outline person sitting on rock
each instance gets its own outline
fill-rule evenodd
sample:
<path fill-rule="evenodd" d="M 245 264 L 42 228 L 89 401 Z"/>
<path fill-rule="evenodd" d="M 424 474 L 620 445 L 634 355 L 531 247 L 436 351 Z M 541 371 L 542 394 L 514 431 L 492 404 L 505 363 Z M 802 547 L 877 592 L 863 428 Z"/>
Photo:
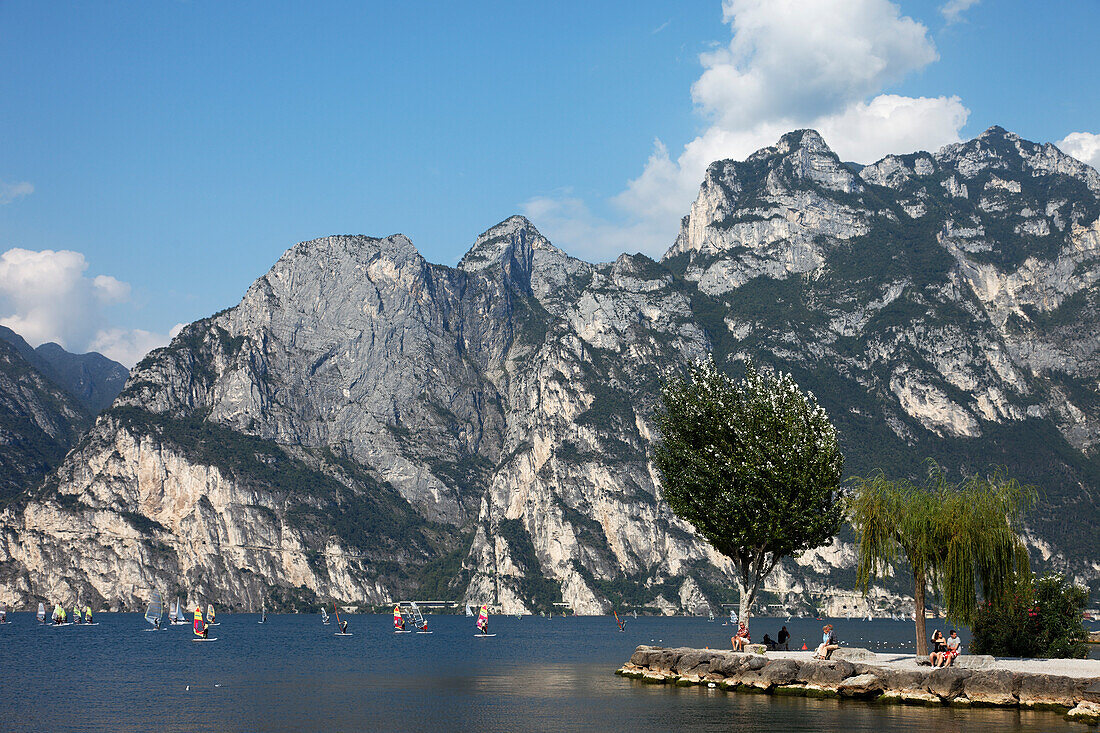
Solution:
<path fill-rule="evenodd" d="M 956 631 L 953 628 L 949 633 L 949 637 L 946 641 L 945 646 L 946 649 L 942 656 L 941 666 L 952 666 L 956 657 L 958 656 L 961 644 L 961 640 L 957 635 Z"/>
<path fill-rule="evenodd" d="M 945 640 L 940 630 L 936 629 L 931 638 L 932 650 L 929 656 L 929 663 L 934 667 L 938 667 L 943 665 L 945 655 L 947 648 Z"/>
<path fill-rule="evenodd" d="M 765 633 L 762 641 L 768 651 L 775 651 L 779 649 L 778 645 L 775 640 L 771 639 L 769 635 Z"/>
<path fill-rule="evenodd" d="M 777 645 L 782 645 L 785 651 L 789 651 L 789 644 L 790 634 L 785 624 L 778 633 L 777 641 Z"/>
<path fill-rule="evenodd" d="M 829 659 L 832 652 L 839 648 L 839 646 L 833 633 L 833 625 L 827 624 L 823 629 L 823 633 L 822 642 L 815 651 L 814 658 L 819 659 Z"/>
<path fill-rule="evenodd" d="M 745 651 L 745 647 L 750 643 L 750 634 L 744 622 L 741 622 L 735 636 L 731 637 L 731 643 L 734 651 L 741 652 Z"/>

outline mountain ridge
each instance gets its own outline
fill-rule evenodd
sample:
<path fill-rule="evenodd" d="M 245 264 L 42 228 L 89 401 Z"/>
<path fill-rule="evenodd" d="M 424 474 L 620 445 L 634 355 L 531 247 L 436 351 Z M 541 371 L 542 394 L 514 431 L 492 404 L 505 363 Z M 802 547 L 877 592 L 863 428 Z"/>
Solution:
<path fill-rule="evenodd" d="M 54 593 L 88 595 L 131 608 L 150 584 L 245 607 L 276 598 L 333 598 L 379 603 L 427 590 L 457 599 L 494 602 L 511 611 L 544 609 L 560 600 L 585 613 L 638 604 L 667 611 L 729 601 L 730 566 L 668 511 L 648 457 L 653 409 L 662 375 L 710 351 L 733 373 L 749 357 L 791 372 L 821 399 L 839 428 L 854 471 L 919 472 L 924 457 L 935 454 L 954 473 L 1004 464 L 1047 484 L 1049 502 L 1029 528 L 1035 559 L 1099 587 L 1100 565 L 1086 541 L 1097 524 L 1097 348 L 1082 335 L 1100 318 L 1095 285 L 1100 272 L 1093 170 L 996 130 L 971 147 L 888 157 L 855 173 L 813 131 L 796 131 L 745 160 L 712 163 L 678 237 L 661 261 L 626 253 L 609 263 L 588 264 L 554 247 L 524 217 L 511 217 L 483 232 L 455 268 L 427 263 L 405 235 L 323 237 L 293 246 L 249 288 L 238 305 L 190 325 L 135 367 L 127 386 L 38 495 L 0 517 L 0 601 L 23 602 Z M 844 534 L 832 545 L 782 563 L 764 595 L 765 602 L 792 609 L 858 612 L 900 608 L 899 586 L 878 590 L 868 601 L 851 596 L 854 554 Z M 65 526 L 84 528 L 81 552 L 70 558 L 60 551 Z M 1025 266 L 1030 249 L 1055 263 Z"/>

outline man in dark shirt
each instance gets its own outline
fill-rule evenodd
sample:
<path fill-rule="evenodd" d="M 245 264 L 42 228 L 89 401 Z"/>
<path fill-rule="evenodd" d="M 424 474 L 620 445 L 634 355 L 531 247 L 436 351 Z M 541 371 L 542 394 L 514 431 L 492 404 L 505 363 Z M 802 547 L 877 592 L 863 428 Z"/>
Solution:
<path fill-rule="evenodd" d="M 785 624 L 778 634 L 777 643 L 782 646 L 785 650 L 789 651 L 789 641 L 790 635 Z"/>

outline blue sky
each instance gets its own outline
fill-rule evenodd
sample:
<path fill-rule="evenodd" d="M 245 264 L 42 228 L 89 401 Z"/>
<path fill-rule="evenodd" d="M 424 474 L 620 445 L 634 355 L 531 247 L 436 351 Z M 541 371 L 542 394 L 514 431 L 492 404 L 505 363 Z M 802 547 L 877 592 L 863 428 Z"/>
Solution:
<path fill-rule="evenodd" d="M 726 0 L 689 2 L 407 3 L 37 2 L 9 0 L 0 4 L 0 100 L 0 319 L 35 342 L 57 339 L 73 350 L 96 348 L 130 364 L 174 327 L 237 303 L 247 286 L 296 241 L 334 233 L 408 234 L 429 260 L 454 264 L 480 232 L 513 213 L 527 213 L 554 242 L 585 259 L 602 260 L 626 249 L 658 255 L 670 244 L 708 157 L 740 157 L 774 140 L 785 126 L 818 125 L 841 155 L 857 159 L 943 144 L 998 123 L 1032 140 L 1058 142 L 1071 133 L 1100 133 L 1099 2 L 1050 2 L 939 2 L 845 1 L 839 14 L 830 0 Z M 1099 138 L 1076 137 L 1074 155 L 1100 157 Z M 872 56 L 884 69 L 867 73 Z"/>

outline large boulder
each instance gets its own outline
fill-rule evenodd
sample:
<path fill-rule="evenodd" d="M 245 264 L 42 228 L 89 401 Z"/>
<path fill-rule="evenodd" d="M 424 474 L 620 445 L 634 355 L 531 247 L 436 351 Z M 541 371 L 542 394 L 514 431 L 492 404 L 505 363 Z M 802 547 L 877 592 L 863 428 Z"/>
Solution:
<path fill-rule="evenodd" d="M 851 662 L 866 662 L 876 660 L 876 655 L 868 649 L 853 647 L 842 647 L 833 651 L 830 656 L 830 660 L 835 660 Z"/>
<path fill-rule="evenodd" d="M 988 669 L 994 666 L 996 662 L 995 657 L 988 655 L 961 655 L 955 659 L 953 666 L 957 668 L 966 669 Z"/>
<path fill-rule="evenodd" d="M 1073 708 L 1082 699 L 1085 688 L 1089 686 L 1092 680 L 1042 674 L 1027 674 L 1020 677 L 1017 695 L 1020 705 L 1027 707 L 1064 709 Z"/>
<path fill-rule="evenodd" d="M 673 670 L 683 675 L 688 674 L 702 674 L 710 671 L 710 661 L 716 653 L 709 650 L 689 650 L 680 656 L 673 666 Z"/>
<path fill-rule="evenodd" d="M 667 673 L 671 673 L 679 660 L 688 649 L 678 648 L 680 649 L 662 649 L 659 654 L 655 655 L 652 659 L 649 666 L 653 670 Z"/>
<path fill-rule="evenodd" d="M 844 679 L 837 687 L 838 694 L 843 697 L 860 698 L 871 698 L 882 694 L 884 687 L 883 682 L 877 674 L 865 673 Z"/>
<path fill-rule="evenodd" d="M 1014 706 L 1018 701 L 1015 692 L 1017 681 L 1017 674 L 1004 670 L 972 671 L 963 679 L 963 693 L 970 702 L 975 705 L 992 706 Z"/>
<path fill-rule="evenodd" d="M 1100 703 L 1100 679 L 1090 681 L 1089 685 L 1085 687 L 1082 693 L 1082 700 L 1095 703 Z"/>
<path fill-rule="evenodd" d="M 779 685 L 787 685 L 796 680 L 799 676 L 801 664 L 796 660 L 792 659 L 780 659 L 771 661 L 764 667 L 758 673 L 761 678 L 768 683 L 769 687 L 773 687 Z"/>
<path fill-rule="evenodd" d="M 650 662 L 661 649 L 645 645 L 639 645 L 633 654 L 630 659 L 630 664 L 640 667 L 646 667 L 650 666 Z"/>
<path fill-rule="evenodd" d="M 966 671 L 954 668 L 935 668 L 928 675 L 926 681 L 926 689 L 944 702 L 948 702 L 960 696 L 963 692 L 965 679 L 970 674 Z"/>
<path fill-rule="evenodd" d="M 879 673 L 883 680 L 885 688 L 885 696 L 897 701 L 905 703 L 931 703 L 940 704 L 940 698 L 928 691 L 927 684 L 928 672 L 923 670 L 890 669 L 882 668 Z M 862 665 L 856 665 L 858 671 Z"/>
<path fill-rule="evenodd" d="M 749 657 L 746 655 L 729 652 L 724 652 L 712 658 L 710 666 L 712 673 L 719 674 L 725 677 L 736 677 L 746 667 Z"/>
<path fill-rule="evenodd" d="M 753 655 L 748 657 L 746 664 L 748 668 L 755 671 L 763 669 L 770 661 L 764 656 Z"/>
<path fill-rule="evenodd" d="M 854 665 L 842 660 L 809 660 L 801 664 L 797 680 L 816 689 L 826 689 L 835 690 L 841 681 L 856 674 L 856 669 Z"/>
<path fill-rule="evenodd" d="M 1081 701 L 1081 702 L 1067 713 L 1066 717 L 1070 720 L 1089 725 L 1095 725 L 1100 724 L 1100 703 L 1088 701 Z"/>

